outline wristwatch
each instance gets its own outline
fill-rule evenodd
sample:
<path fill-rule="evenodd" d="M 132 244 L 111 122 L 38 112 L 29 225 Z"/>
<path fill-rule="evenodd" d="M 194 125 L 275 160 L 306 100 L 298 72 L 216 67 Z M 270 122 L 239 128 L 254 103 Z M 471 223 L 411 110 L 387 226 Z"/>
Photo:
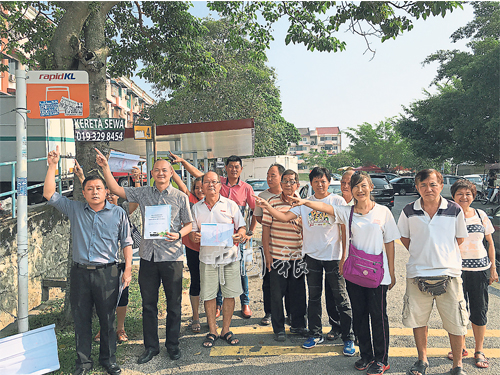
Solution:
<path fill-rule="evenodd" d="M 180 232 L 181 231 L 177 232 L 179 236 L 178 240 L 181 240 L 182 236 Z"/>
<path fill-rule="evenodd" d="M 253 231 L 247 231 L 246 234 L 248 236 L 253 236 Z"/>

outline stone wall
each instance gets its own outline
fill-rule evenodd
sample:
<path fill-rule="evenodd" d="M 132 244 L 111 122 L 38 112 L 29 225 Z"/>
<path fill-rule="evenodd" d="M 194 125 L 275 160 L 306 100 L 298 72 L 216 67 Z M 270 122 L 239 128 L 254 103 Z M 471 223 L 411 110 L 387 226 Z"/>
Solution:
<path fill-rule="evenodd" d="M 29 210 L 28 223 L 29 283 L 29 310 L 41 304 L 41 279 L 51 277 L 66 277 L 70 234 L 69 219 L 52 207 L 46 205 Z M 17 313 L 17 307 L 18 293 L 17 289 L 18 281 L 17 250 L 17 219 L 11 219 L 6 221 L 2 221 L 0 225 L 0 329 L 14 321 Z"/>

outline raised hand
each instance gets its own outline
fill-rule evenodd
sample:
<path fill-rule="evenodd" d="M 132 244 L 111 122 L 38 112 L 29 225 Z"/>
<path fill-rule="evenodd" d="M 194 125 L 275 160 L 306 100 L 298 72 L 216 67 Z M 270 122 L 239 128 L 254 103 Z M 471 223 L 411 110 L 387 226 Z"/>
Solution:
<path fill-rule="evenodd" d="M 183 159 L 177 155 L 174 154 L 170 151 L 169 151 L 171 159 L 172 158 L 171 162 L 172 164 L 183 163 L 181 162 L 185 159 Z"/>
<path fill-rule="evenodd" d="M 104 168 L 108 166 L 108 161 L 106 157 L 96 148 L 95 149 L 97 153 L 96 158 L 96 163 L 102 168 Z"/>
<path fill-rule="evenodd" d="M 58 162 L 59 162 L 60 156 L 59 146 L 57 144 L 56 147 L 55 151 L 51 151 L 49 152 L 47 157 L 47 161 L 49 165 L 53 165 L 57 166 Z"/>
<path fill-rule="evenodd" d="M 270 205 L 268 201 L 258 196 L 255 195 L 251 195 L 255 198 L 256 204 L 257 206 L 261 208 L 266 208 L 270 207 Z"/>
<path fill-rule="evenodd" d="M 78 177 L 80 181 L 83 181 L 85 177 L 84 178 L 84 174 L 83 170 L 76 159 L 74 159 L 75 164 L 74 169 L 74 175 Z"/>

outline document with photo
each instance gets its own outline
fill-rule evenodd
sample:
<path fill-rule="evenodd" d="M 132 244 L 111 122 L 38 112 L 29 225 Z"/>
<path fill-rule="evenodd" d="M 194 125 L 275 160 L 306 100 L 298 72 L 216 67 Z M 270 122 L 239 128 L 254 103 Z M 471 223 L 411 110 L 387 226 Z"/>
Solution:
<path fill-rule="evenodd" d="M 144 239 L 160 239 L 166 237 L 166 233 L 170 232 L 171 220 L 171 205 L 159 205 L 155 206 L 145 206 L 144 231 Z"/>
<path fill-rule="evenodd" d="M 210 246 L 229 247 L 233 247 L 233 241 L 232 237 L 234 233 L 234 224 L 207 223 L 205 224 L 201 223 L 201 246 Z"/>

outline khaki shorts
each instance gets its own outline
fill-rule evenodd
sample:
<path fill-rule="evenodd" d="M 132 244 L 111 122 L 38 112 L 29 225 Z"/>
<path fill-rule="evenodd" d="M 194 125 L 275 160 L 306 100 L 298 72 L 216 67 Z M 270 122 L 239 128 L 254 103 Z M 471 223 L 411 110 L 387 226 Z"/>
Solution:
<path fill-rule="evenodd" d="M 446 292 L 439 296 L 434 296 L 426 292 L 421 292 L 418 287 L 413 278 L 406 279 L 406 292 L 404 296 L 404 303 L 402 315 L 403 324 L 407 327 L 412 328 L 417 328 L 427 326 L 430 315 L 432 311 L 434 301 L 436 301 L 436 305 L 442 321 L 444 329 L 450 334 L 459 336 L 467 334 L 468 314 L 466 308 L 466 304 L 463 293 L 462 280 L 459 276 L 451 279 Z"/>
<path fill-rule="evenodd" d="M 240 261 L 236 261 L 225 265 L 210 265 L 200 262 L 200 299 L 203 301 L 208 301 L 216 298 L 219 287 L 220 286 L 223 298 L 234 298 L 238 297 L 243 293 L 242 288 L 240 270 Z"/>

